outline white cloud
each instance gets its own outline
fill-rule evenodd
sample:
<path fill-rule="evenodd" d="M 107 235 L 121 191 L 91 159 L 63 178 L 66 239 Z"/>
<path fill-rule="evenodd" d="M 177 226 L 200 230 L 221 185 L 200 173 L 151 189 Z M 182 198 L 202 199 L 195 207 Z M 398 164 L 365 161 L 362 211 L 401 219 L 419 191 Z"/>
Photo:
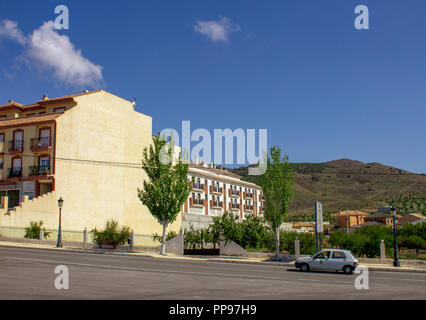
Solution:
<path fill-rule="evenodd" d="M 6 19 L 0 27 L 0 38 L 4 36 L 16 41 L 25 48 L 24 56 L 33 64 L 52 73 L 55 79 L 74 86 L 83 87 L 95 87 L 103 82 L 102 67 L 93 63 L 83 56 L 80 50 L 76 49 L 68 36 L 59 34 L 54 27 L 54 21 L 45 22 L 41 27 L 35 30 L 29 36 L 24 36 L 17 26 L 17 23 Z"/>
<path fill-rule="evenodd" d="M 4 20 L 0 25 L 0 38 L 3 36 L 9 38 L 18 42 L 19 44 L 24 45 L 26 44 L 26 38 L 18 28 L 16 22 L 9 20 Z"/>
<path fill-rule="evenodd" d="M 194 27 L 194 31 L 206 36 L 211 40 L 215 42 L 222 41 L 227 41 L 229 38 L 229 34 L 236 31 L 240 31 L 240 27 L 227 17 L 222 17 L 218 20 L 212 21 L 204 21 L 200 20 Z"/>

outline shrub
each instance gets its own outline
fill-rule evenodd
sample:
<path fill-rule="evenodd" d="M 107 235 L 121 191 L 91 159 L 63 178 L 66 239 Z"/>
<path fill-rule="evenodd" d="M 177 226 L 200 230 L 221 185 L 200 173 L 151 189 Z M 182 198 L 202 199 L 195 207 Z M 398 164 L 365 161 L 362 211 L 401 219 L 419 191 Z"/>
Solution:
<path fill-rule="evenodd" d="M 126 243 L 130 237 L 130 228 L 126 226 L 119 227 L 118 221 L 114 219 L 111 219 L 106 222 L 104 230 L 99 230 L 95 228 L 90 231 L 93 241 L 101 246 L 106 243 L 112 244 L 115 250 L 117 245 Z"/>
<path fill-rule="evenodd" d="M 44 231 L 44 237 L 46 238 L 50 237 L 51 232 L 47 232 L 44 227 L 42 227 L 44 223 L 41 221 L 37 222 L 31 221 L 29 227 L 25 228 L 25 233 L 24 237 L 26 238 L 33 239 L 39 239 L 40 237 L 40 230 L 43 229 Z"/>
<path fill-rule="evenodd" d="M 161 243 L 162 241 L 162 236 L 157 233 L 154 233 L 151 237 L 154 243 L 155 242 Z M 166 241 L 168 241 L 172 239 L 177 236 L 177 233 L 174 231 L 169 231 L 166 236 Z"/>

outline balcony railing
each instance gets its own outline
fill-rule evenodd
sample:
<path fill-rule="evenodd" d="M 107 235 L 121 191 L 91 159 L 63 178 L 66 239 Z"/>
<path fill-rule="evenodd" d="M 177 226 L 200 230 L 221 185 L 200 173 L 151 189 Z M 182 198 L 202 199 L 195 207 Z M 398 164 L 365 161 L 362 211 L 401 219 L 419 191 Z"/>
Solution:
<path fill-rule="evenodd" d="M 32 176 L 41 175 L 45 175 L 50 174 L 50 166 L 46 165 L 42 165 L 40 166 L 29 166 L 29 175 Z"/>
<path fill-rule="evenodd" d="M 232 203 L 230 203 L 230 209 L 239 209 L 240 208 L 240 204 L 236 203 L 238 204 Z"/>
<path fill-rule="evenodd" d="M 223 202 L 217 201 L 213 201 L 212 203 L 212 207 L 216 207 L 221 208 L 223 207 Z"/>
<path fill-rule="evenodd" d="M 204 205 L 204 201 L 203 199 L 199 199 L 193 198 L 192 201 L 193 199 L 192 204 L 195 205 L 202 205 L 200 206 Z"/>
<path fill-rule="evenodd" d="M 9 143 L 9 151 L 12 152 L 19 152 L 23 151 L 23 140 L 10 140 Z"/>
<path fill-rule="evenodd" d="M 213 192 L 218 193 L 222 193 L 222 191 L 223 189 L 219 187 L 215 186 L 217 187 L 213 186 L 212 191 Z"/>
<path fill-rule="evenodd" d="M 12 168 L 8 168 L 8 176 L 9 178 L 16 177 L 22 177 L 22 167 L 14 167 Z"/>
<path fill-rule="evenodd" d="M 240 192 L 239 194 L 239 191 L 231 189 L 229 190 L 230 196 L 239 196 Z"/>
<path fill-rule="evenodd" d="M 50 137 L 40 137 L 38 138 L 34 138 L 30 139 L 30 148 L 33 149 L 48 149 L 51 145 L 51 141 Z"/>
<path fill-rule="evenodd" d="M 246 193 L 245 196 L 247 198 L 251 198 L 252 200 L 253 196 L 253 193 Z"/>
<path fill-rule="evenodd" d="M 194 182 L 192 186 L 193 189 L 202 190 L 203 190 L 203 184 L 195 182 Z"/>

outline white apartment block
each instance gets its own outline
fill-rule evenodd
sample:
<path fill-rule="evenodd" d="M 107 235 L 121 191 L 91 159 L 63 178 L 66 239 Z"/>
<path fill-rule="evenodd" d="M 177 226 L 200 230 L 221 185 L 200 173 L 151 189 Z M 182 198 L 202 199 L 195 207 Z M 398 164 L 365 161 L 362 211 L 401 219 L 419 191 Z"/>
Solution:
<path fill-rule="evenodd" d="M 191 224 L 196 228 L 206 228 L 215 216 L 219 216 L 228 211 L 234 213 L 244 220 L 248 215 L 261 216 L 263 212 L 262 188 L 255 184 L 241 180 L 241 177 L 226 170 L 216 168 L 215 165 L 203 163 L 199 164 L 191 163 L 189 166 L 188 175 L 189 179 L 196 179 L 192 184 L 192 190 L 190 195 L 184 204 L 182 212 L 183 227 L 187 227 Z"/>

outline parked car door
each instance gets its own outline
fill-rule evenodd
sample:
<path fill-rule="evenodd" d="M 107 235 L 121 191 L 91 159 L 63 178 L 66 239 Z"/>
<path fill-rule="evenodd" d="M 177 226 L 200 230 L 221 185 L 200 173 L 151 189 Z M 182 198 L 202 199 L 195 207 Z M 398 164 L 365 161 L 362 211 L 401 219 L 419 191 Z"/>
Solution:
<path fill-rule="evenodd" d="M 313 257 L 312 261 L 311 262 L 311 269 L 316 270 L 326 270 L 327 268 L 328 262 L 330 255 L 330 251 L 326 250 L 323 250 Z"/>
<path fill-rule="evenodd" d="M 342 270 L 342 269 L 346 262 L 346 256 L 344 252 L 340 251 L 333 251 L 329 260 L 328 264 L 332 271 L 333 270 Z"/>

